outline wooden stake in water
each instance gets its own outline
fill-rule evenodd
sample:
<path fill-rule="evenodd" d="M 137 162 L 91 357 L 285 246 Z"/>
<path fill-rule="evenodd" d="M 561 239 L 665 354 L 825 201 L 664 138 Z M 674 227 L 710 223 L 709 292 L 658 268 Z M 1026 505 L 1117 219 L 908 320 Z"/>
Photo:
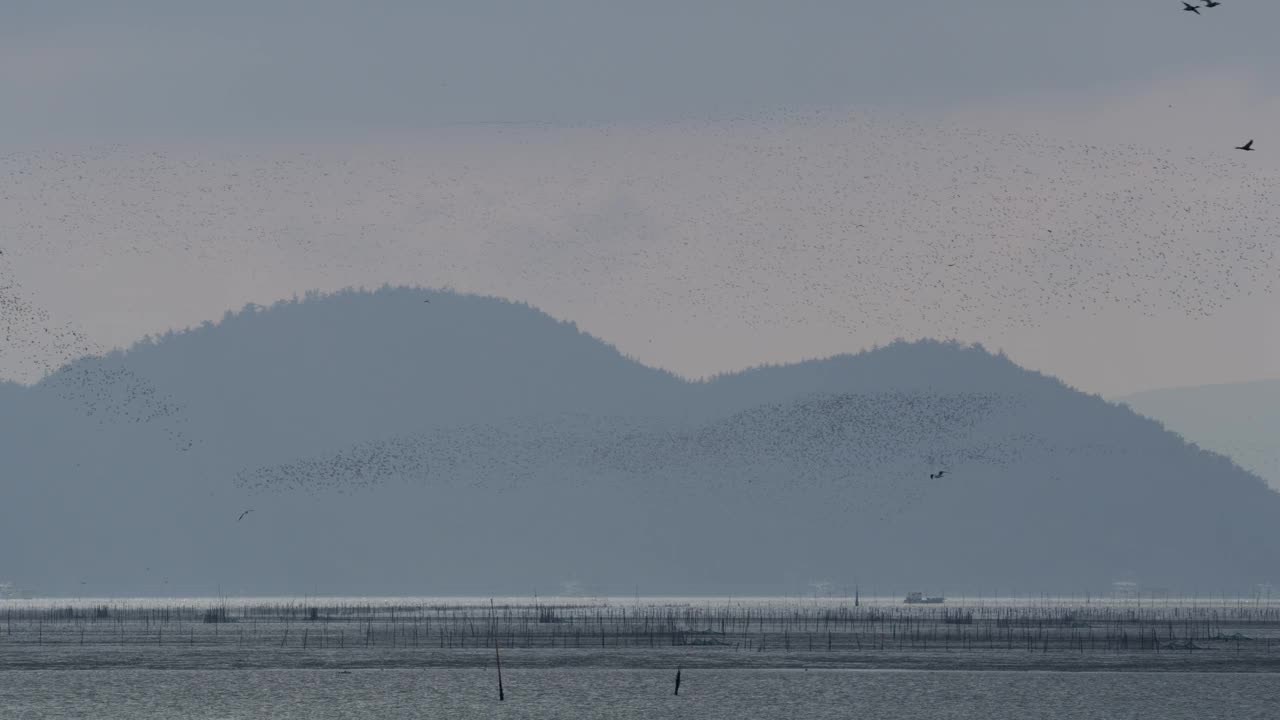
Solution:
<path fill-rule="evenodd" d="M 497 636 L 495 635 L 494 641 L 495 645 L 495 656 L 497 668 L 499 696 L 499 701 L 505 701 L 501 671 L 501 666 L 499 648 Z"/>
<path fill-rule="evenodd" d="M 681 679 L 681 668 L 678 667 L 677 673 L 675 681 L 675 688 L 674 695 L 678 697 L 680 687 Z"/>

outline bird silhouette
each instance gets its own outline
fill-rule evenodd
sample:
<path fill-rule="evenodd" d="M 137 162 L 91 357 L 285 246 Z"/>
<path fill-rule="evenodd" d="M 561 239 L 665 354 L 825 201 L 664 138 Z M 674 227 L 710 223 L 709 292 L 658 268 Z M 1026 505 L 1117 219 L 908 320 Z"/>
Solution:
<path fill-rule="evenodd" d="M 1204 0 L 1204 4 L 1203 7 L 1208 8 L 1212 8 L 1220 6 L 1222 3 L 1215 0 Z"/>
<path fill-rule="evenodd" d="M 1184 2 L 1184 11 L 1192 12 L 1198 15 L 1200 14 L 1198 6 L 1195 6 L 1188 3 Z"/>
<path fill-rule="evenodd" d="M 238 522 L 244 518 L 245 516 L 253 511 L 252 509 L 248 509 L 244 511 L 243 511 L 237 519 L 237 523 Z"/>
<path fill-rule="evenodd" d="M 1252 147 L 1254 140 L 1250 139 L 1247 143 L 1242 146 L 1234 148 L 1238 150 L 1248 151 L 1252 151 L 1255 149 Z"/>

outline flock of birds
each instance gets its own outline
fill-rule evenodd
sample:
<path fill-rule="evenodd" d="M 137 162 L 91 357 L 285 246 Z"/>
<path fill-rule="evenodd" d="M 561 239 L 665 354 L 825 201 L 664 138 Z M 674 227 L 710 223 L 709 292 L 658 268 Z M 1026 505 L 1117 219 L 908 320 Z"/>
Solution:
<path fill-rule="evenodd" d="M 908 480 L 923 466 L 954 463 L 993 470 L 1020 461 L 1022 452 L 1045 453 L 1051 443 L 1009 423 L 1030 407 L 1025 396 L 1004 393 L 895 391 L 826 395 L 761 405 L 689 426 L 677 420 L 559 415 L 463 426 L 355 444 L 331 455 L 244 470 L 236 475 L 235 484 L 250 494 L 347 494 L 371 491 L 391 483 L 439 489 L 476 487 L 503 494 L 533 487 L 545 492 L 554 486 L 586 487 L 614 481 L 662 494 L 665 487 L 687 499 L 698 493 L 793 492 L 801 487 L 818 488 L 850 510 L 875 511 L 881 520 L 901 513 L 930 489 Z M 929 472 L 930 481 L 953 476 L 949 469 Z"/>
<path fill-rule="evenodd" d="M 1078 415 L 1049 400 L 1056 413 L 1045 413 L 1046 399 L 1036 391 L 976 392 L 933 389 L 825 394 L 762 404 L 724 416 L 684 425 L 675 413 L 667 420 L 569 415 L 513 418 L 356 443 L 332 454 L 242 470 L 234 483 L 249 495 L 278 498 L 344 496 L 394 488 L 418 489 L 435 504 L 467 503 L 478 494 L 561 497 L 623 497 L 636 487 L 654 498 L 678 497 L 688 506 L 752 497 L 752 507 L 771 508 L 781 503 L 815 501 L 845 513 L 851 521 L 890 521 L 904 514 L 957 478 L 979 477 L 1015 488 L 1028 472 L 1088 473 L 1081 468 L 1109 468 L 1118 455 L 1167 457 L 1169 447 L 1144 445 L 1152 437 L 1164 437 L 1149 426 L 1137 433 L 1096 425 L 1096 406 Z M 1107 414 L 1133 426 L 1143 422 L 1113 408 Z M 602 492 L 605 487 L 617 487 L 617 496 Z"/>
<path fill-rule="evenodd" d="M 32 375 L 43 378 L 58 368 L 83 357 L 92 346 L 85 334 L 69 324 L 55 322 L 48 311 L 30 300 L 23 291 L 22 283 L 16 278 L 6 255 L 0 250 L 0 321 L 3 327 L 3 341 L 0 345 L 0 365 L 15 375 Z"/>
<path fill-rule="evenodd" d="M 157 424 L 175 448 L 181 451 L 190 450 L 195 444 L 185 431 L 186 419 L 179 403 L 157 389 L 153 383 L 94 342 L 83 332 L 69 323 L 55 321 L 48 311 L 27 299 L 21 291 L 22 286 L 5 262 L 4 253 L 0 251 L 0 313 L 4 342 L 0 344 L 0 362 L 20 369 L 28 365 L 41 379 L 41 384 L 75 407 L 80 413 L 102 425 L 137 424 Z"/>
<path fill-rule="evenodd" d="M 33 158 L 21 165 L 50 178 L 45 188 L 30 188 L 34 202 L 0 206 L 0 226 L 20 249 L 21 262 L 50 276 L 61 263 L 88 262 L 102 266 L 82 291 L 116 302 L 108 284 L 146 286 L 157 263 L 173 270 L 172 285 L 192 288 L 172 305 L 194 302 L 209 282 L 269 298 L 282 276 L 317 289 L 376 283 L 424 284 L 524 298 L 609 339 L 646 361 L 698 376 L 723 368 L 726 360 L 700 344 L 667 341 L 654 328 L 668 327 L 670 336 L 706 337 L 716 327 L 740 334 L 741 362 L 778 361 L 780 347 L 814 344 L 817 334 L 833 339 L 808 353 L 909 337 L 997 337 L 1041 329 L 1050 318 L 1083 319 L 1114 316 L 1205 318 L 1274 289 L 1277 266 L 1272 231 L 1280 217 L 1272 201 L 1280 182 L 1217 156 L 1185 156 L 1138 146 L 1068 143 L 1043 135 L 843 117 L 752 126 L 712 126 L 648 131 L 629 143 L 576 148 L 513 133 L 489 147 L 409 148 L 397 157 L 338 160 L 320 154 L 207 161 L 108 152 L 101 159 Z M 12 288 L 4 312 L 24 356 L 56 367 L 82 343 L 60 338 Z M 110 206 L 114 190 L 150 197 L 147 205 L 123 214 Z M 112 314 L 127 323 L 144 308 L 115 305 Z M 72 239 L 94 236 L 100 223 L 113 228 L 94 245 Z M 547 176 L 517 168 L 504 157 L 520 157 Z"/>

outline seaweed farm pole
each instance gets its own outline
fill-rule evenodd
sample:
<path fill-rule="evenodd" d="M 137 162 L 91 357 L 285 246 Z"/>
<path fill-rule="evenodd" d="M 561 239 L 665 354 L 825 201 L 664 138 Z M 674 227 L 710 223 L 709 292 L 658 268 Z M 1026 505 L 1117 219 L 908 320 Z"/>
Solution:
<path fill-rule="evenodd" d="M 495 651 L 495 658 L 496 662 L 498 679 L 499 698 L 500 702 L 505 700 L 501 669 L 501 665 L 498 640 L 496 633 L 494 637 Z"/>

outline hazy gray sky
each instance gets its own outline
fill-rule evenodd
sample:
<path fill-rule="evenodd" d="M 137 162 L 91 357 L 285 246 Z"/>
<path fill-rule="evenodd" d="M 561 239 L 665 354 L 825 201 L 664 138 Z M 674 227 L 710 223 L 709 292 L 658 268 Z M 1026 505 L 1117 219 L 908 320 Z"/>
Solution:
<path fill-rule="evenodd" d="M 1265 132 L 1280 125 L 1280 48 L 1273 40 L 1280 4 L 1229 2 L 1196 18 L 1172 2 L 791 2 L 618 2 L 254 3 L 10 2 L 0 8 L 0 221 L 8 273 L 27 298 L 105 346 L 221 316 L 223 310 L 305 291 L 389 282 L 447 286 L 530 301 L 643 359 L 690 375 L 853 350 L 902 336 L 942 335 L 983 342 L 1090 391 L 1110 392 L 1280 376 L 1274 269 L 1280 165 Z M 19 376 L 11 351 L 0 355 L 0 374 Z M 1247 156 L 1229 149 L 1252 136 L 1261 151 Z M 471 122 L 522 123 L 521 127 L 440 127 Z"/>
<path fill-rule="evenodd" d="M 341 2 L 326 0 L 223 0 L 219 2 L 10 0 L 0 7 L 0 106 L 8 140 L 37 136 L 127 139 L 205 136 L 248 138 L 363 133 L 464 121 L 645 121 L 800 105 L 897 104 L 932 105 L 1046 92 L 1124 90 L 1191 71 L 1230 66 L 1252 68 L 1274 88 L 1280 57 L 1273 31 L 1280 23 L 1280 4 L 1235 0 L 1195 18 L 1172 0 L 1033 2 L 1002 0 L 881 2 L 728 0 L 624 2 L 604 0 L 496 0 Z"/>

